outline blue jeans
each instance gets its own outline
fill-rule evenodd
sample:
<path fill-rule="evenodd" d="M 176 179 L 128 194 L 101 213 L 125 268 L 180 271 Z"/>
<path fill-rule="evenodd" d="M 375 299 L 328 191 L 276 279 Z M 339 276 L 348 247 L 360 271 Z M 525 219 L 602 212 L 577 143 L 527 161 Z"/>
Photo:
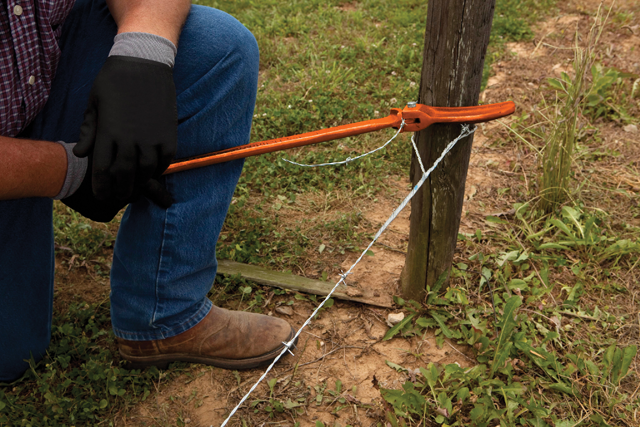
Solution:
<path fill-rule="evenodd" d="M 181 333 L 194 326 L 208 314 L 212 304 L 206 296 L 214 281 L 217 268 L 215 253 L 216 243 L 243 165 L 242 159 L 230 162 L 168 175 L 163 180 L 177 202 L 166 211 L 144 199 L 130 205 L 123 216 L 115 245 L 111 276 L 111 315 L 115 336 L 131 340 L 149 340 L 167 338 Z M 248 143 L 257 87 L 259 49 L 252 34 L 234 18 L 218 10 L 193 5 L 180 38 L 174 70 L 179 121 L 177 158 L 188 157 Z M 54 254 L 52 223 L 52 201 L 43 197 L 0 202 L 0 381 L 10 381 L 20 376 L 29 367 L 24 360 L 33 356 L 37 361 L 43 356 L 50 341 L 53 291 Z M 107 57 L 117 29 L 104 1 L 79 0 L 65 23 L 60 43 L 62 54 L 48 103 L 20 137 L 55 141 L 76 142 L 92 83 Z"/>

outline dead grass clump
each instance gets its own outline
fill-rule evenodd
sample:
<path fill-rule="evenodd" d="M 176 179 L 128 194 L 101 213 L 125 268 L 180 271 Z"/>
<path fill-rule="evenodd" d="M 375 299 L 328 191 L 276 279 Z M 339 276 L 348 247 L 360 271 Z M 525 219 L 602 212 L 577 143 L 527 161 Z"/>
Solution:
<path fill-rule="evenodd" d="M 579 46 L 580 34 L 576 28 L 573 67 L 573 77 L 565 72 L 561 72 L 561 78 L 548 79 L 550 86 L 558 91 L 554 109 L 555 115 L 548 119 L 548 125 L 551 129 L 543 150 L 542 161 L 543 173 L 541 179 L 539 192 L 540 198 L 540 207 L 548 214 L 570 197 L 570 191 L 568 187 L 575 145 L 580 128 L 579 118 L 585 107 L 584 101 L 588 96 L 593 87 L 588 84 L 586 77 L 587 72 L 591 70 L 596 60 L 596 49 L 612 8 L 604 16 L 601 5 L 586 39 L 585 47 Z"/>

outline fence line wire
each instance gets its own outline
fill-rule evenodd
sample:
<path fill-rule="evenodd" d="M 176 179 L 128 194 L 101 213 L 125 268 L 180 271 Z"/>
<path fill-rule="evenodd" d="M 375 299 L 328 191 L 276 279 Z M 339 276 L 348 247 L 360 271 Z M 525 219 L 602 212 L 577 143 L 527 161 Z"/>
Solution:
<path fill-rule="evenodd" d="M 346 273 L 340 275 L 340 279 L 325 298 L 298 330 L 294 337 L 288 342 L 283 342 L 284 348 L 262 375 L 234 408 L 225 420 L 220 427 L 224 427 L 251 394 L 264 379 L 274 366 L 284 354 L 288 352 L 293 355 L 291 350 L 296 340 L 303 330 L 312 320 L 325 303 L 331 296 L 340 284 L 344 283 L 346 277 L 352 273 L 352 271 L 374 244 L 380 236 L 405 207 L 421 187 L 433 171 L 456 144 L 460 140 L 472 134 L 476 131 L 477 127 L 470 128 L 468 124 L 463 124 L 459 136 L 450 142 L 428 170 L 424 172 L 424 167 L 420 160 L 420 165 L 423 171 L 422 177 L 403 201 L 395 210 L 375 235 L 372 241 Z M 383 148 L 399 134 L 400 129 L 386 144 L 379 148 L 349 161 L 362 157 Z M 412 136 L 412 145 L 419 160 L 420 158 L 416 144 Z M 404 120 L 400 128 L 404 125 Z M 314 166 L 322 166 L 320 165 L 311 165 Z"/>

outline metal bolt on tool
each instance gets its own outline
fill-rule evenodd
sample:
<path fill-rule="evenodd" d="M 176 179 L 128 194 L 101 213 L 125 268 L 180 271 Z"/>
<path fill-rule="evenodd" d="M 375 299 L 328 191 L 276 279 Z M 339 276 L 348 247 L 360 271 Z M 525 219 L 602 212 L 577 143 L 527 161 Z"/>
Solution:
<path fill-rule="evenodd" d="M 407 105 L 408 106 L 406 107 L 413 108 L 417 106 L 417 102 L 408 102 Z"/>

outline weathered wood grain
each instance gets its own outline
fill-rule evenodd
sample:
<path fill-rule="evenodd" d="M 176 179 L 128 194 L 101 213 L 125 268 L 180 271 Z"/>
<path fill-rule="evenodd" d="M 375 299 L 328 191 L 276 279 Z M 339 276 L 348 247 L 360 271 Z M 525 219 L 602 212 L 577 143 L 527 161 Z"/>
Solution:
<path fill-rule="evenodd" d="M 288 273 L 273 271 L 262 267 L 240 263 L 228 260 L 218 260 L 218 273 L 228 275 L 239 275 L 244 278 L 263 285 L 323 296 L 328 295 L 335 283 L 306 278 Z M 387 308 L 392 308 L 392 306 L 381 301 L 377 301 L 375 297 L 354 297 L 347 295 L 347 287 L 341 284 L 331 297 L 339 299 L 357 302 Z"/>
<path fill-rule="evenodd" d="M 426 105 L 452 107 L 477 105 L 481 83 L 485 56 L 489 40 L 495 5 L 495 0 L 429 0 L 419 102 Z M 406 264 L 402 276 L 402 289 L 405 297 L 420 300 L 424 297 L 426 286 L 433 286 L 442 274 L 448 274 L 451 265 L 456 244 L 462 209 L 465 184 L 473 137 L 473 135 L 460 141 L 437 168 L 412 200 L 411 209 L 410 237 Z M 460 134 L 460 125 L 437 124 L 417 133 L 418 149 L 425 167 L 432 164 L 448 143 Z M 412 182 L 417 183 L 421 177 L 421 171 L 414 153 L 410 171 Z"/>

